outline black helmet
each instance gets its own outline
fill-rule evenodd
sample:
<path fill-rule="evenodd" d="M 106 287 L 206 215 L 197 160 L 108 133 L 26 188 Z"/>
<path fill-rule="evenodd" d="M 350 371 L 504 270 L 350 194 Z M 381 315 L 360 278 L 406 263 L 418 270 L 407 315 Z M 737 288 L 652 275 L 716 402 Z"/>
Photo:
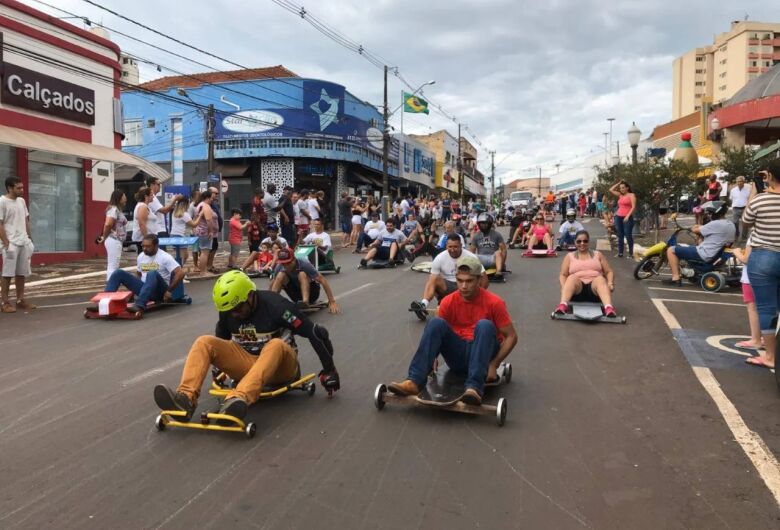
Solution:
<path fill-rule="evenodd" d="M 703 212 L 705 212 L 710 218 L 714 219 L 718 219 L 722 217 L 727 213 L 728 207 L 727 203 L 723 201 L 708 201 L 701 206 Z"/>
<path fill-rule="evenodd" d="M 486 233 L 490 232 L 493 224 L 493 219 L 491 215 L 483 212 L 478 215 L 477 220 L 477 224 L 481 232 Z"/>

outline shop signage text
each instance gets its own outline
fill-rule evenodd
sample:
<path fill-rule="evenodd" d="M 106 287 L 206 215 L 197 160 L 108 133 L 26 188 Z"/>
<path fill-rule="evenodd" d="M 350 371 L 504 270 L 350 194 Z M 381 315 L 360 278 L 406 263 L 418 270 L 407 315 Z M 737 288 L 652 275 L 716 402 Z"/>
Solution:
<path fill-rule="evenodd" d="M 1 95 L 3 105 L 11 105 L 59 117 L 68 120 L 94 125 L 95 121 L 95 112 L 94 91 L 71 83 L 8 63 L 3 63 L 3 79 Z"/>

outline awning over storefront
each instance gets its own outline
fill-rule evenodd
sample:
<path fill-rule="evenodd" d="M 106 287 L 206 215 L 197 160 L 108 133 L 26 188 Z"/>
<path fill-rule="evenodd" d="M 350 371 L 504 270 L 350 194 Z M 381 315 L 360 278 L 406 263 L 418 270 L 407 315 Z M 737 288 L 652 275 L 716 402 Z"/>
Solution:
<path fill-rule="evenodd" d="M 170 178 L 170 174 L 155 164 L 144 159 L 120 150 L 64 138 L 37 132 L 29 131 L 0 125 L 0 143 L 28 149 L 64 154 L 95 161 L 102 161 L 134 167 L 163 182 Z"/>
<path fill-rule="evenodd" d="M 768 156 L 776 152 L 780 147 L 780 141 L 777 142 L 756 152 L 754 156 L 753 155 L 753 160 L 756 161 Z"/>
<path fill-rule="evenodd" d="M 215 172 L 222 175 L 222 177 L 241 177 L 245 175 L 250 165 L 221 165 L 220 163 L 217 167 Z"/>
<path fill-rule="evenodd" d="M 382 183 L 380 180 L 360 174 L 355 172 L 351 172 L 349 176 L 358 182 L 369 185 L 374 186 L 381 189 L 382 187 Z"/>

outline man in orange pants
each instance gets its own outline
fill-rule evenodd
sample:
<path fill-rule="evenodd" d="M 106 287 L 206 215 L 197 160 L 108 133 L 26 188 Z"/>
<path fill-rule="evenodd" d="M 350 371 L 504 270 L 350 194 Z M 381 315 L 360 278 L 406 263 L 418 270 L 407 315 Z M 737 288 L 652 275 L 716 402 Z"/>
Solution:
<path fill-rule="evenodd" d="M 187 357 L 179 386 L 175 391 L 164 385 L 157 385 L 154 390 L 155 403 L 163 410 L 179 410 L 188 413 L 183 421 L 189 421 L 195 409 L 202 385 L 212 364 L 239 383 L 227 396 L 219 412 L 243 419 L 249 406 L 257 401 L 264 385 L 289 382 L 298 372 L 297 351 L 282 338 L 293 334 L 308 338 L 324 369 L 319 374 L 320 381 L 330 394 L 340 388 L 339 377 L 333 362 L 333 348 L 327 331 L 323 326 L 314 323 L 303 314 L 288 300 L 277 293 L 256 290 L 254 282 L 243 272 L 234 270 L 222 275 L 215 284 L 213 292 L 214 303 L 220 312 L 214 336 L 200 336 L 194 343 Z"/>

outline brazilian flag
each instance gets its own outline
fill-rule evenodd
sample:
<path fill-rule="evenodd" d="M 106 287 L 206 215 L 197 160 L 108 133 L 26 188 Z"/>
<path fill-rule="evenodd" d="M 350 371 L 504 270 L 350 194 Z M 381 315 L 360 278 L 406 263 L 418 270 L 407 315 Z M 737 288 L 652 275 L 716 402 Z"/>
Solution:
<path fill-rule="evenodd" d="M 415 95 L 404 92 L 403 94 L 404 100 L 404 112 L 415 113 L 422 113 L 429 114 L 428 102 Z"/>

